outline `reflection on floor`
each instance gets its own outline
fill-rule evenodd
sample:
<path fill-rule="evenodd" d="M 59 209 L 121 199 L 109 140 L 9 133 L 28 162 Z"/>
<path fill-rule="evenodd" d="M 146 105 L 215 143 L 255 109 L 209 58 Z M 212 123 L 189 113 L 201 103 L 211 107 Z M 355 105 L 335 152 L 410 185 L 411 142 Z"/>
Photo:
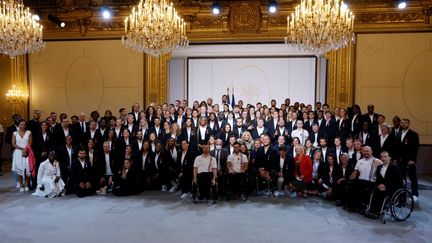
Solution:
<path fill-rule="evenodd" d="M 233 201 L 227 202 L 219 201 L 216 205 L 198 204 L 194 205 L 187 199 L 180 199 L 180 195 L 158 192 L 144 192 L 137 196 L 120 198 L 110 195 L 96 196 L 80 199 L 72 195 L 63 198 L 47 199 L 33 197 L 28 194 L 20 194 L 13 186 L 15 181 L 10 175 L 0 176 L 0 242 L 105 242 L 246 242 L 394 242 L 430 242 L 432 235 L 432 190 L 420 190 L 420 203 L 409 220 L 405 222 L 389 222 L 383 226 L 378 220 L 367 219 L 358 214 L 353 214 L 336 207 L 330 202 L 325 202 L 318 198 L 301 199 L 252 197 L 246 202 Z"/>

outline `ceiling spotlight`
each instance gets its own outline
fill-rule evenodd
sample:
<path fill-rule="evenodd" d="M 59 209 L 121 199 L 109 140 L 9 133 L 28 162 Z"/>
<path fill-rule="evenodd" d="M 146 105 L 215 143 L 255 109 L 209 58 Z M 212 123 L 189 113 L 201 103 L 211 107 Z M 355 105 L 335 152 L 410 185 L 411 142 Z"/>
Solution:
<path fill-rule="evenodd" d="M 399 1 L 398 6 L 399 9 L 405 9 L 407 6 L 407 2 L 405 1 Z"/>
<path fill-rule="evenodd" d="M 52 22 L 58 25 L 59 27 L 64 28 L 66 25 L 66 23 L 58 18 L 52 15 L 48 15 L 48 19 Z"/>
<path fill-rule="evenodd" d="M 268 8 L 269 12 L 271 13 L 275 13 L 277 10 L 277 1 L 269 1 Z"/>
<path fill-rule="evenodd" d="M 214 2 L 212 5 L 212 10 L 213 14 L 217 15 L 218 14 L 220 13 L 221 8 L 219 4 L 219 3 Z"/>
<path fill-rule="evenodd" d="M 111 17 L 111 9 L 110 9 L 106 7 L 102 7 L 101 12 L 102 10 L 102 15 L 104 19 L 110 19 Z"/>

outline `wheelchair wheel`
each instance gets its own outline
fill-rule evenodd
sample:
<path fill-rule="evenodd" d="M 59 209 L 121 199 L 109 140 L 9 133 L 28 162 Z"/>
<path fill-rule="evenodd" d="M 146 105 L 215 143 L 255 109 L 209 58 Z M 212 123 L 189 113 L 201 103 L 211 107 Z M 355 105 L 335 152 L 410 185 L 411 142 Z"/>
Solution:
<path fill-rule="evenodd" d="M 390 202 L 390 210 L 391 214 L 397 222 L 398 221 L 404 221 L 409 218 L 414 208 L 414 201 L 412 195 L 408 190 L 404 189 L 399 189 L 394 193 Z"/>

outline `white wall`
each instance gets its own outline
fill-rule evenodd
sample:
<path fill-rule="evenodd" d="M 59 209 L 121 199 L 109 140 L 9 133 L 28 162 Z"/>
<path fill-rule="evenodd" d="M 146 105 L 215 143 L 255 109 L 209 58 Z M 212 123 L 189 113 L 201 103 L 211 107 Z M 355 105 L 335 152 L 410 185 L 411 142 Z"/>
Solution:
<path fill-rule="evenodd" d="M 189 83 L 188 90 L 188 100 L 192 101 L 196 100 L 201 101 L 213 96 L 216 103 L 220 103 L 220 99 L 222 95 L 227 93 L 227 88 L 234 89 L 236 103 L 240 99 L 246 104 L 255 104 L 258 102 L 265 104 L 269 104 L 271 99 L 275 99 L 279 105 L 287 98 L 308 104 L 313 104 L 315 100 L 315 57 L 293 57 L 281 58 L 227 58 L 189 59 L 188 64 L 188 79 Z"/>
<path fill-rule="evenodd" d="M 325 93 L 320 91 L 326 87 L 326 68 L 322 69 L 323 73 L 315 75 L 317 69 L 315 65 L 316 59 L 312 53 L 303 52 L 289 45 L 281 44 L 222 44 L 218 45 L 192 45 L 174 52 L 170 66 L 170 101 L 177 99 L 199 100 L 211 96 L 219 103 L 221 95 L 226 93 L 227 86 L 234 84 L 236 100 L 239 100 L 241 94 L 246 93 L 242 98 L 244 102 L 249 99 L 252 103 L 258 99 L 267 104 L 273 97 L 280 102 L 287 97 L 307 103 L 312 103 L 316 100 L 321 100 Z M 263 82 L 262 92 L 258 92 L 259 98 L 252 98 L 256 89 L 248 91 L 246 89 L 252 86 L 241 84 L 246 79 L 252 80 L 247 75 L 254 78 L 255 82 Z M 210 60 L 219 60 L 215 62 L 198 64 L 198 59 L 193 58 L 200 58 Z M 194 73 L 197 83 L 191 83 L 191 68 Z M 181 81 L 179 69 L 184 68 L 184 79 Z M 292 88 L 296 87 L 305 92 L 300 94 Z M 220 64 L 221 60 L 228 61 L 230 65 Z M 196 67 L 191 67 L 189 60 L 195 63 Z M 231 73 L 226 72 L 228 65 Z M 245 65 L 250 66 L 245 69 Z M 257 79 L 261 76 L 261 81 Z M 235 65 L 236 70 L 232 69 Z M 200 66 L 203 70 L 199 71 Z"/>

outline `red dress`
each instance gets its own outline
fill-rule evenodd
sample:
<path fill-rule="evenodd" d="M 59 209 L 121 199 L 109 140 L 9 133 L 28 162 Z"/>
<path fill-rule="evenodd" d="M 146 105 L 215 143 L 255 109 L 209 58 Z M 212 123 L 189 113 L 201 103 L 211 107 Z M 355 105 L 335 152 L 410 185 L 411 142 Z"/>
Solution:
<path fill-rule="evenodd" d="M 310 157 L 304 154 L 303 154 L 299 162 L 299 155 L 296 155 L 295 159 L 296 163 L 296 168 L 294 172 L 295 177 L 300 177 L 302 174 L 303 176 L 303 182 L 306 183 L 310 183 L 312 180 L 312 173 L 313 169 L 312 165 L 312 161 Z M 299 167 L 298 165 L 299 163 Z"/>

